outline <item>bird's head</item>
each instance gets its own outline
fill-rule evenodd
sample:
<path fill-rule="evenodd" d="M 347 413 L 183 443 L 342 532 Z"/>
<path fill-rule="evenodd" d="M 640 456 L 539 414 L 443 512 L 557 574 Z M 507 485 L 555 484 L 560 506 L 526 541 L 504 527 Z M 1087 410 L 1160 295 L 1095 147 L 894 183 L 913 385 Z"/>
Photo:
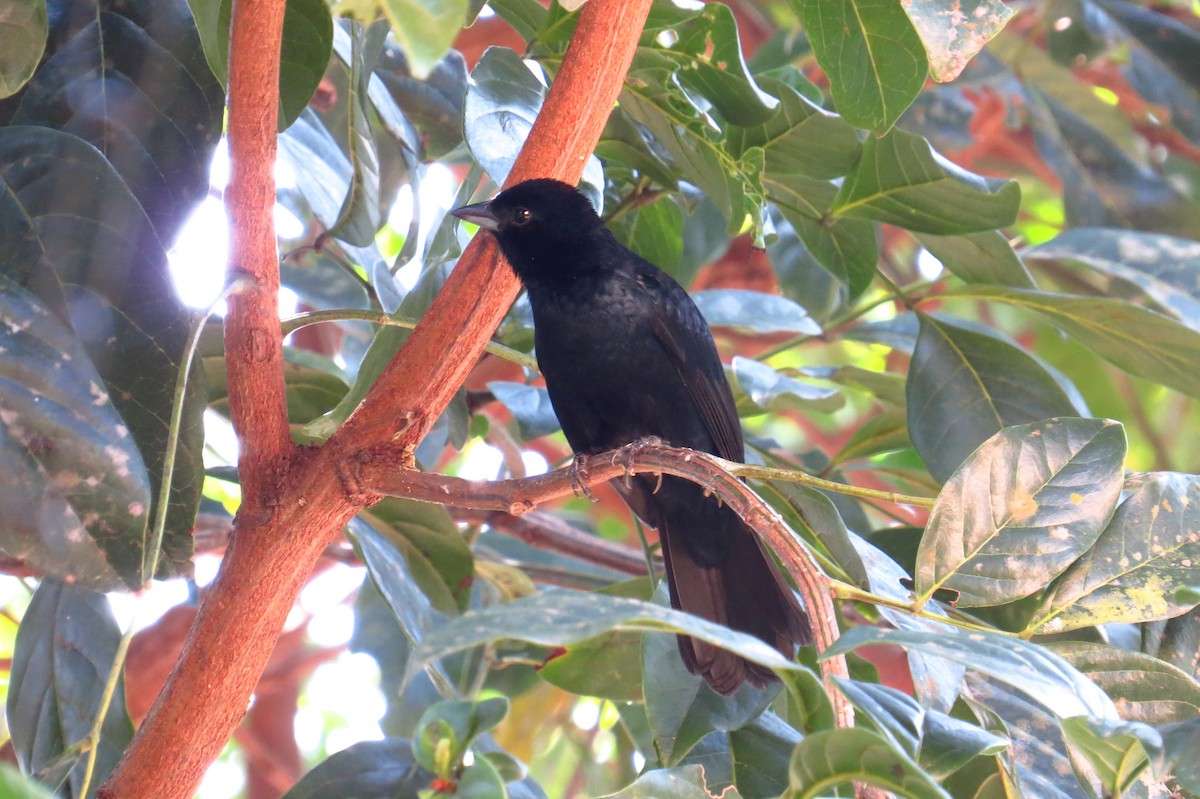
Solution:
<path fill-rule="evenodd" d="M 450 211 L 454 216 L 477 224 L 493 233 L 514 270 L 523 281 L 569 277 L 589 269 L 586 253 L 591 249 L 588 245 L 596 235 L 607 233 L 604 225 L 585 196 L 568 184 L 552 179 L 536 179 L 517 184 L 501 192 L 491 201 L 464 206 Z"/>

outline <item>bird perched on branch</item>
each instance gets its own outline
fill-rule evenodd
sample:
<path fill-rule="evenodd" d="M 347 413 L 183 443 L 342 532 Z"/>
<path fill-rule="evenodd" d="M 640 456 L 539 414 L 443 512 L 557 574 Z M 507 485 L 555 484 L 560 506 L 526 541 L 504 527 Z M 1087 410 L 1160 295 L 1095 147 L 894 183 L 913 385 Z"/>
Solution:
<path fill-rule="evenodd" d="M 741 462 L 745 455 L 738 414 L 707 323 L 685 290 L 672 278 L 619 243 L 583 195 L 566 183 L 540 178 L 505 189 L 491 201 L 458 208 L 451 213 L 492 232 L 528 294 L 534 315 L 536 356 L 554 408 L 567 439 L 577 456 L 600 453 L 649 437 Z M 757 537 L 732 510 L 697 485 L 677 477 L 644 475 L 611 483 L 637 515 L 659 533 L 673 607 L 757 637 L 790 659 L 796 646 L 812 642 L 809 619 L 776 564 Z M 718 693 L 731 694 L 745 681 L 761 688 L 775 677 L 770 670 L 704 641 L 679 635 L 679 650 L 689 671 L 703 677 Z"/>

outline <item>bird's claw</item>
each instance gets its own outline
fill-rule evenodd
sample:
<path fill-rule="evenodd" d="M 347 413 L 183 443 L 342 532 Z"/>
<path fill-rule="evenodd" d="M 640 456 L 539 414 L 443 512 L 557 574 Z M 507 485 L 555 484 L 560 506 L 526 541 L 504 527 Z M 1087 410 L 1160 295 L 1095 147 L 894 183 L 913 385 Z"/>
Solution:
<path fill-rule="evenodd" d="M 613 465 L 621 465 L 624 469 L 623 481 L 626 489 L 631 489 L 631 478 L 634 474 L 634 459 L 637 451 L 645 447 L 662 446 L 666 443 L 659 437 L 651 435 L 639 438 L 625 445 L 613 453 L 612 460 Z M 661 474 L 659 479 L 661 485 Z"/>
<path fill-rule="evenodd" d="M 586 497 L 589 501 L 594 503 L 598 501 L 591 492 L 588 482 L 588 456 L 576 453 L 573 459 L 569 473 L 572 490 L 576 497 Z"/>

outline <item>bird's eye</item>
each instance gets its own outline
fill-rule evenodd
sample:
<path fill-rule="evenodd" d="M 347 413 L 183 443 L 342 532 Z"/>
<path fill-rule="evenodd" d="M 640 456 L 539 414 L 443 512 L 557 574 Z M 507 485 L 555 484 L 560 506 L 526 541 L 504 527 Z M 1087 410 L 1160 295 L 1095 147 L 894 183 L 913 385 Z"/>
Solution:
<path fill-rule="evenodd" d="M 530 222 L 533 216 L 530 210 L 526 208 L 520 207 L 514 210 L 512 217 L 513 225 L 522 226 Z"/>

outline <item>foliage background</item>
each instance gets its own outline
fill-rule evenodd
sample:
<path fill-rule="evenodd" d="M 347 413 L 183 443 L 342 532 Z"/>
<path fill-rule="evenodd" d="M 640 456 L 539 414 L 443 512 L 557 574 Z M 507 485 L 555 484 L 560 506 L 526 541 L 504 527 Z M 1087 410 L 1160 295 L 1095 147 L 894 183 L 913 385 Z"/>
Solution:
<path fill-rule="evenodd" d="M 1200 140 L 1200 45 L 1195 12 L 1184 5 L 1146 8 L 1116 0 L 977 7 L 798 0 L 792 3 L 655 4 L 627 83 L 583 182 L 621 239 L 688 285 L 717 330 L 756 460 L 912 498 L 896 503 L 784 481 L 755 483 L 836 582 L 853 681 L 842 682 L 863 729 L 836 731 L 809 652 L 777 696 L 748 690 L 723 703 L 680 669 L 670 637 L 636 630 L 692 627 L 625 598 L 655 599 L 638 530 L 610 493 L 518 519 L 388 499 L 360 515 L 315 571 L 363 583 L 336 596 L 354 635 L 330 648 L 300 615 L 283 637 L 226 759 L 245 771 L 244 796 L 343 796 L 373 781 L 391 794 L 688 796 L 732 784 L 743 796 L 814 796 L 855 778 L 910 796 L 1157 795 L 1200 791 L 1194 758 L 1200 693 L 1200 527 L 1194 506 L 1200 361 L 1198 159 Z M 191 568 L 222 553 L 240 497 L 232 458 L 204 439 L 204 413 L 229 416 L 220 336 L 210 323 L 190 380 L 157 566 L 144 543 L 170 448 L 167 422 L 191 317 L 169 283 L 166 252 L 208 185 L 207 168 L 220 138 L 229 3 L 12 3 L 0 31 L 1 301 L 4 569 L 22 581 L 7 604 L 9 758 L 65 796 L 95 791 L 150 706 L 206 590 Z M 411 223 L 389 211 L 403 188 L 415 199 L 434 162 L 455 175 L 457 203 L 491 194 L 507 174 L 562 60 L 577 14 L 527 0 L 474 3 L 289 1 L 284 35 L 280 154 L 296 176 L 278 200 L 303 223 L 303 235 L 283 243 L 282 277 L 305 311 L 340 320 L 297 330 L 286 348 L 289 421 L 296 441 L 318 444 L 343 423 L 424 312 L 469 237 L 436 209 L 415 208 Z M 569 457 L 530 362 L 530 314 L 518 300 L 482 361 L 415 454 L 420 468 L 455 474 L 487 462 L 503 477 Z M 326 760 L 340 719 L 331 717 L 318 745 L 302 753 L 291 723 L 315 669 L 347 647 L 377 661 L 385 703 L 378 742 L 359 743 Z M 114 705 L 99 727 L 94 779 L 80 754 L 122 634 L 102 591 L 138 588 L 152 571 L 186 597 L 135 636 Z M 973 634 L 908 612 L 910 590 Z M 591 534 L 580 557 L 563 554 L 562 522 Z M 396 327 L 350 321 L 385 311 Z M 545 587 L 603 589 L 582 598 Z"/>

